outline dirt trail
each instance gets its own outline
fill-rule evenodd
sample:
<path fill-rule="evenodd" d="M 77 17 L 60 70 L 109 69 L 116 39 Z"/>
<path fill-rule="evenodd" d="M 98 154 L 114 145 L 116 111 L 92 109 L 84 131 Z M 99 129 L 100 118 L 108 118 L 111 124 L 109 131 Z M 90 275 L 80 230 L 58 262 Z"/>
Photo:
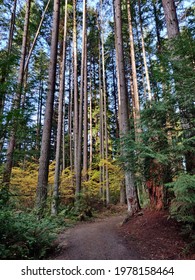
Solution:
<path fill-rule="evenodd" d="M 70 229 L 61 234 L 59 238 L 59 243 L 61 244 L 62 248 L 59 255 L 52 259 L 61 260 L 108 260 L 141 259 L 138 255 L 134 250 L 129 247 L 123 236 L 119 234 L 120 225 L 124 218 L 121 214 L 120 216 L 114 216 L 88 223 L 81 223 Z"/>

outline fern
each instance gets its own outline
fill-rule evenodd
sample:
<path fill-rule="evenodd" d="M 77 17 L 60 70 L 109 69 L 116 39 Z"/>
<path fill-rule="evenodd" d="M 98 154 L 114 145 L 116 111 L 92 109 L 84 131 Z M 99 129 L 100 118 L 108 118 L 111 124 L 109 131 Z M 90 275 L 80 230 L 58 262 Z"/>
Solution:
<path fill-rule="evenodd" d="M 173 216 L 180 222 L 188 223 L 192 225 L 192 226 L 195 225 L 195 175 L 184 174 L 180 174 L 176 180 L 172 183 L 168 184 L 169 187 L 172 187 L 173 192 L 174 190 L 175 197 L 172 201 L 171 203 L 170 212 L 172 216 Z"/>

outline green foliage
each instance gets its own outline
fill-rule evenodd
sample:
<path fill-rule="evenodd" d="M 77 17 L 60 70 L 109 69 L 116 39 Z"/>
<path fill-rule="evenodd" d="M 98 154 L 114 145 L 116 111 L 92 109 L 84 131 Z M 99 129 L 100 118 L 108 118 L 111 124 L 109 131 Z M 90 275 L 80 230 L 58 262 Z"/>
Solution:
<path fill-rule="evenodd" d="M 50 220 L 46 218 L 39 220 L 38 221 L 37 216 L 32 213 L 26 213 L 19 211 L 11 210 L 13 209 L 2 208 L 0 211 L 0 259 L 41 259 L 45 258 L 48 251 L 52 248 L 52 244 L 55 238 L 55 231 L 56 224 Z"/>
<path fill-rule="evenodd" d="M 180 174 L 176 180 L 168 185 L 172 190 L 174 192 L 175 198 L 172 200 L 170 210 L 171 215 L 173 216 L 180 222 L 186 223 L 192 227 L 195 225 L 195 175 L 184 174 Z"/>
<path fill-rule="evenodd" d="M 70 203 L 67 205 L 61 204 L 59 208 L 59 212 L 58 216 L 67 219 L 69 219 L 71 223 L 75 221 L 81 221 L 90 219 L 93 215 L 92 213 L 94 209 L 93 209 L 92 205 L 94 201 L 91 197 L 88 197 L 88 194 L 84 193 L 81 193 L 75 197 L 75 201 L 74 204 L 70 204 Z"/>
<path fill-rule="evenodd" d="M 9 188 L 7 188 L 4 186 L 0 188 L 0 209 L 6 205 L 10 198 L 10 193 L 8 189 Z"/>
<path fill-rule="evenodd" d="M 74 214 L 78 217 L 77 219 L 81 220 L 85 220 L 92 217 L 92 211 L 91 202 L 87 194 L 83 193 L 81 193 L 75 197 L 74 212 Z"/>

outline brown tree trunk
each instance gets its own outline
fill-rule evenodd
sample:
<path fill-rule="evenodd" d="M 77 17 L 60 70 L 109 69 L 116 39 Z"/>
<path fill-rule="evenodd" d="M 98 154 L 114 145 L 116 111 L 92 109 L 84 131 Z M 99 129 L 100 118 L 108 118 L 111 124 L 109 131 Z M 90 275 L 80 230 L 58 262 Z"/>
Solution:
<path fill-rule="evenodd" d="M 70 60 L 69 77 L 69 82 L 70 86 L 69 93 L 69 123 L 68 121 L 69 127 L 69 145 L 70 163 L 70 169 L 73 174 L 73 163 L 74 165 L 73 158 L 73 141 L 72 137 L 73 127 L 72 128 L 73 120 L 72 122 L 73 118 L 73 85 L 74 81 L 73 80 L 73 62 L 74 64 L 72 53 L 70 49 Z M 72 182 L 72 189 L 73 187 L 73 180 Z M 71 58 L 72 56 L 72 60 Z"/>
<path fill-rule="evenodd" d="M 78 151 L 77 155 L 77 159 L 76 164 L 77 162 L 76 175 L 76 190 L 75 194 L 78 195 L 80 194 L 81 190 L 81 168 L 82 150 L 82 146 L 83 126 L 83 97 L 84 91 L 83 93 L 84 85 L 84 74 L 85 60 L 86 50 L 85 52 L 86 46 L 86 0 L 84 0 L 83 3 L 83 22 L 82 41 L 82 49 L 81 74 L 80 93 L 79 113 L 79 126 L 77 147 Z"/>
<path fill-rule="evenodd" d="M 124 179 L 121 183 L 120 190 L 120 204 L 123 205 L 126 203 L 126 195 L 125 188 L 125 184 Z"/>
<path fill-rule="evenodd" d="M 114 111 L 116 126 L 116 139 L 120 138 L 119 137 L 119 129 L 118 114 L 117 102 L 118 103 L 117 97 L 117 93 L 116 78 L 116 74 L 114 62 L 113 53 L 112 51 L 112 75 L 113 87 L 113 91 L 112 91 L 114 99 Z"/>
<path fill-rule="evenodd" d="M 84 29 L 85 27 L 84 33 L 85 31 L 84 37 L 85 35 L 84 48 L 84 124 L 83 143 L 83 180 L 86 181 L 87 181 L 88 175 L 87 177 L 88 165 L 88 101 L 87 82 L 87 36 L 86 19 L 87 1 L 86 1 L 84 9 L 85 17 L 85 24 Z"/>
<path fill-rule="evenodd" d="M 78 148 L 78 137 L 79 129 L 78 102 L 78 85 L 77 66 L 77 28 L 76 9 L 76 0 L 73 0 L 73 50 L 74 64 L 73 68 L 74 84 L 74 125 L 73 123 L 74 129 L 74 167 L 75 177 L 76 177 L 78 173 L 77 168 Z M 80 184 L 78 181 L 78 179 L 75 180 L 77 180 L 75 193 L 79 192 Z"/>
<path fill-rule="evenodd" d="M 131 14 L 130 5 L 130 0 L 127 0 L 127 6 L 128 20 L 129 32 L 130 48 L 131 60 L 132 72 L 133 90 L 133 94 L 132 98 L 134 102 L 134 118 L 135 136 L 137 141 L 139 140 L 139 136 L 141 132 L 140 125 L 140 107 L 138 87 L 137 78 L 137 73 L 135 60 L 134 41 L 132 26 Z"/>
<path fill-rule="evenodd" d="M 40 139 L 41 141 L 41 131 L 42 115 L 43 99 L 43 82 L 41 77 L 41 80 L 39 82 L 39 91 L 38 102 L 37 119 L 36 137 L 36 146 L 37 156 L 38 158 L 38 154 L 40 150 L 41 143 Z"/>
<path fill-rule="evenodd" d="M 179 33 L 179 27 L 176 10 L 175 1 L 173 0 L 162 0 L 162 3 L 164 11 L 166 23 L 168 35 L 168 38 L 172 38 L 176 37 Z"/>
<path fill-rule="evenodd" d="M 120 0 L 114 0 L 115 18 L 115 25 L 116 31 L 115 29 L 116 37 L 115 35 L 116 42 L 117 64 L 118 77 L 119 111 L 119 122 L 120 136 L 121 138 L 129 132 L 129 126 L 128 105 L 128 101 L 126 85 L 125 77 L 124 62 L 123 46 L 122 33 L 122 27 L 121 4 Z M 139 210 L 139 207 L 133 172 L 131 170 L 127 170 L 127 166 L 125 166 L 125 178 L 126 192 L 128 207 L 128 211 L 129 215 L 132 215 Z M 126 158 L 126 152 L 123 146 L 123 140 L 121 139 L 121 152 L 123 157 Z M 126 163 L 123 164 L 126 165 Z"/>
<path fill-rule="evenodd" d="M 63 114 L 64 95 L 65 79 L 65 71 L 66 51 L 66 44 L 67 24 L 67 10 L 68 0 L 65 0 L 64 29 L 63 39 L 62 54 L 60 78 L 59 98 L 58 105 L 58 115 L 57 136 L 56 154 L 55 161 L 56 161 L 55 168 L 54 182 L 53 191 L 53 198 L 51 208 L 51 214 L 55 215 L 57 214 L 58 206 L 59 195 L 60 175 L 60 156 L 61 152 L 62 134 Z"/>
<path fill-rule="evenodd" d="M 101 19 L 100 17 L 101 25 L 101 47 L 102 53 L 101 51 L 102 63 L 102 80 L 103 88 L 102 86 L 103 92 L 102 96 L 103 100 L 102 104 L 103 106 L 103 140 L 105 139 L 104 143 L 105 149 L 105 158 L 106 162 L 105 169 L 106 190 L 106 204 L 108 205 L 110 202 L 110 197 L 109 182 L 108 163 L 108 136 L 107 117 L 107 99 L 106 88 L 105 65 L 104 46 L 104 36 L 103 25 L 102 6 L 102 1 L 100 1 L 101 9 Z"/>
<path fill-rule="evenodd" d="M 149 195 L 150 203 L 150 207 L 153 209 L 158 210 L 162 210 L 164 207 L 164 174 L 166 174 L 165 166 L 164 166 L 157 161 L 153 159 L 148 159 L 147 162 L 149 169 L 148 178 L 146 182 L 146 187 L 147 185 Z"/>
<path fill-rule="evenodd" d="M 53 20 L 52 33 L 51 48 L 50 59 L 49 72 L 49 76 L 48 91 L 46 103 L 45 116 L 43 129 L 41 149 L 40 163 L 39 166 L 38 179 L 36 195 L 36 208 L 41 215 L 46 205 L 47 193 L 48 176 L 49 168 L 50 142 L 52 123 L 53 112 L 54 96 L 55 91 L 56 73 L 57 58 L 58 42 L 59 19 L 60 9 L 60 0 L 54 0 L 53 13 Z"/>
<path fill-rule="evenodd" d="M 103 203 L 105 200 L 105 193 L 104 176 L 104 170 L 105 172 L 104 165 L 104 116 L 103 111 L 104 113 L 103 104 L 103 99 L 102 80 L 102 68 L 101 49 L 101 39 L 99 36 L 99 97 L 100 95 L 99 104 L 100 123 L 100 137 L 99 135 L 100 143 L 100 194 L 102 197 Z M 101 32 L 101 28 L 99 24 L 98 27 L 100 32 Z"/>
<path fill-rule="evenodd" d="M 154 14 L 155 22 L 156 31 L 157 43 L 157 48 L 158 52 L 161 52 L 162 47 L 161 43 L 160 32 L 159 25 L 160 23 L 157 12 L 156 2 L 154 0 L 153 5 Z"/>
<path fill-rule="evenodd" d="M 11 17 L 11 21 L 9 35 L 8 50 L 8 54 L 10 54 L 12 49 L 12 45 L 14 32 L 15 26 L 15 20 L 16 12 L 17 0 L 14 0 L 14 3 Z"/>
<path fill-rule="evenodd" d="M 132 24 L 131 11 L 130 0 L 127 0 L 127 5 L 128 21 L 129 29 L 130 49 L 131 58 L 132 74 L 132 88 L 131 93 L 132 91 L 133 109 L 134 126 L 135 132 L 135 140 L 137 143 L 141 142 L 141 135 L 142 131 L 140 117 L 140 105 L 138 87 L 137 74 L 135 56 L 134 44 L 134 40 Z M 138 178 L 141 178 L 142 181 L 141 186 L 137 185 L 138 196 L 140 199 L 140 189 L 144 190 L 144 181 L 143 171 L 144 167 L 143 160 L 142 158 L 138 157 L 137 166 L 137 171 L 136 173 Z M 148 88 L 149 98 L 151 101 L 151 96 L 150 87 Z M 144 41 L 142 39 L 142 50 L 146 51 L 143 45 Z M 145 54 L 143 51 L 143 55 L 145 56 Z M 146 77 L 148 80 L 149 76 L 148 78 L 146 74 Z M 146 59 L 143 60 L 146 62 Z M 148 87 L 151 84 L 149 83 Z"/>
<path fill-rule="evenodd" d="M 91 172 L 92 168 L 93 154 L 93 135 L 92 118 L 92 102 L 93 98 L 92 83 L 92 76 L 91 71 L 92 71 L 91 67 L 92 67 L 91 65 L 92 63 L 90 58 L 90 86 L 89 84 L 90 88 L 89 90 L 90 92 L 90 102 L 89 109 L 90 111 L 89 116 L 89 120 L 90 134 L 89 132 L 90 138 L 90 150 L 89 155 L 90 153 L 89 158 L 89 167 Z"/>
<path fill-rule="evenodd" d="M 139 9 L 139 21 L 140 25 L 141 37 L 142 50 L 143 60 L 145 72 L 146 81 L 148 96 L 149 101 L 153 100 L 152 99 L 151 89 L 150 84 L 150 80 L 148 67 L 146 58 L 146 54 L 144 38 L 143 31 L 142 17 L 141 10 L 141 5 L 140 0 L 138 1 Z"/>

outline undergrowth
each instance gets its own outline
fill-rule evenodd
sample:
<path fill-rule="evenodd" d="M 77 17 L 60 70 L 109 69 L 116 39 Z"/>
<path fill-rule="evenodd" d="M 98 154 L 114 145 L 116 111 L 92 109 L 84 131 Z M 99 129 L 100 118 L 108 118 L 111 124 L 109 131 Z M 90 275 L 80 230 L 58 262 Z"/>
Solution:
<path fill-rule="evenodd" d="M 188 245 L 186 249 L 187 251 L 194 250 L 195 248 L 195 175 L 185 174 L 186 173 L 181 173 L 174 182 L 167 184 L 171 191 L 173 191 L 175 197 L 172 199 L 170 207 L 170 212 L 171 216 L 175 218 L 182 226 L 182 234 L 188 241 Z"/>
<path fill-rule="evenodd" d="M 36 215 L 32 213 L 26 213 L 18 211 L 12 209 L 8 209 L 2 208 L 0 211 L 0 259 L 41 259 L 45 258 L 47 254 L 52 248 L 53 241 L 55 240 L 57 232 L 59 228 L 55 220 L 52 220 L 48 218 L 43 218 L 38 220 Z"/>
<path fill-rule="evenodd" d="M 57 237 L 57 233 L 61 230 L 63 226 L 66 226 L 63 217 L 56 217 L 46 216 L 43 218 L 39 219 L 35 212 L 31 209 L 22 210 L 16 207 L 16 205 L 12 199 L 10 194 L 7 190 L 2 188 L 0 194 L 0 259 L 15 260 L 23 260 L 44 259 L 47 255 L 50 250 L 54 249 L 54 241 Z"/>

